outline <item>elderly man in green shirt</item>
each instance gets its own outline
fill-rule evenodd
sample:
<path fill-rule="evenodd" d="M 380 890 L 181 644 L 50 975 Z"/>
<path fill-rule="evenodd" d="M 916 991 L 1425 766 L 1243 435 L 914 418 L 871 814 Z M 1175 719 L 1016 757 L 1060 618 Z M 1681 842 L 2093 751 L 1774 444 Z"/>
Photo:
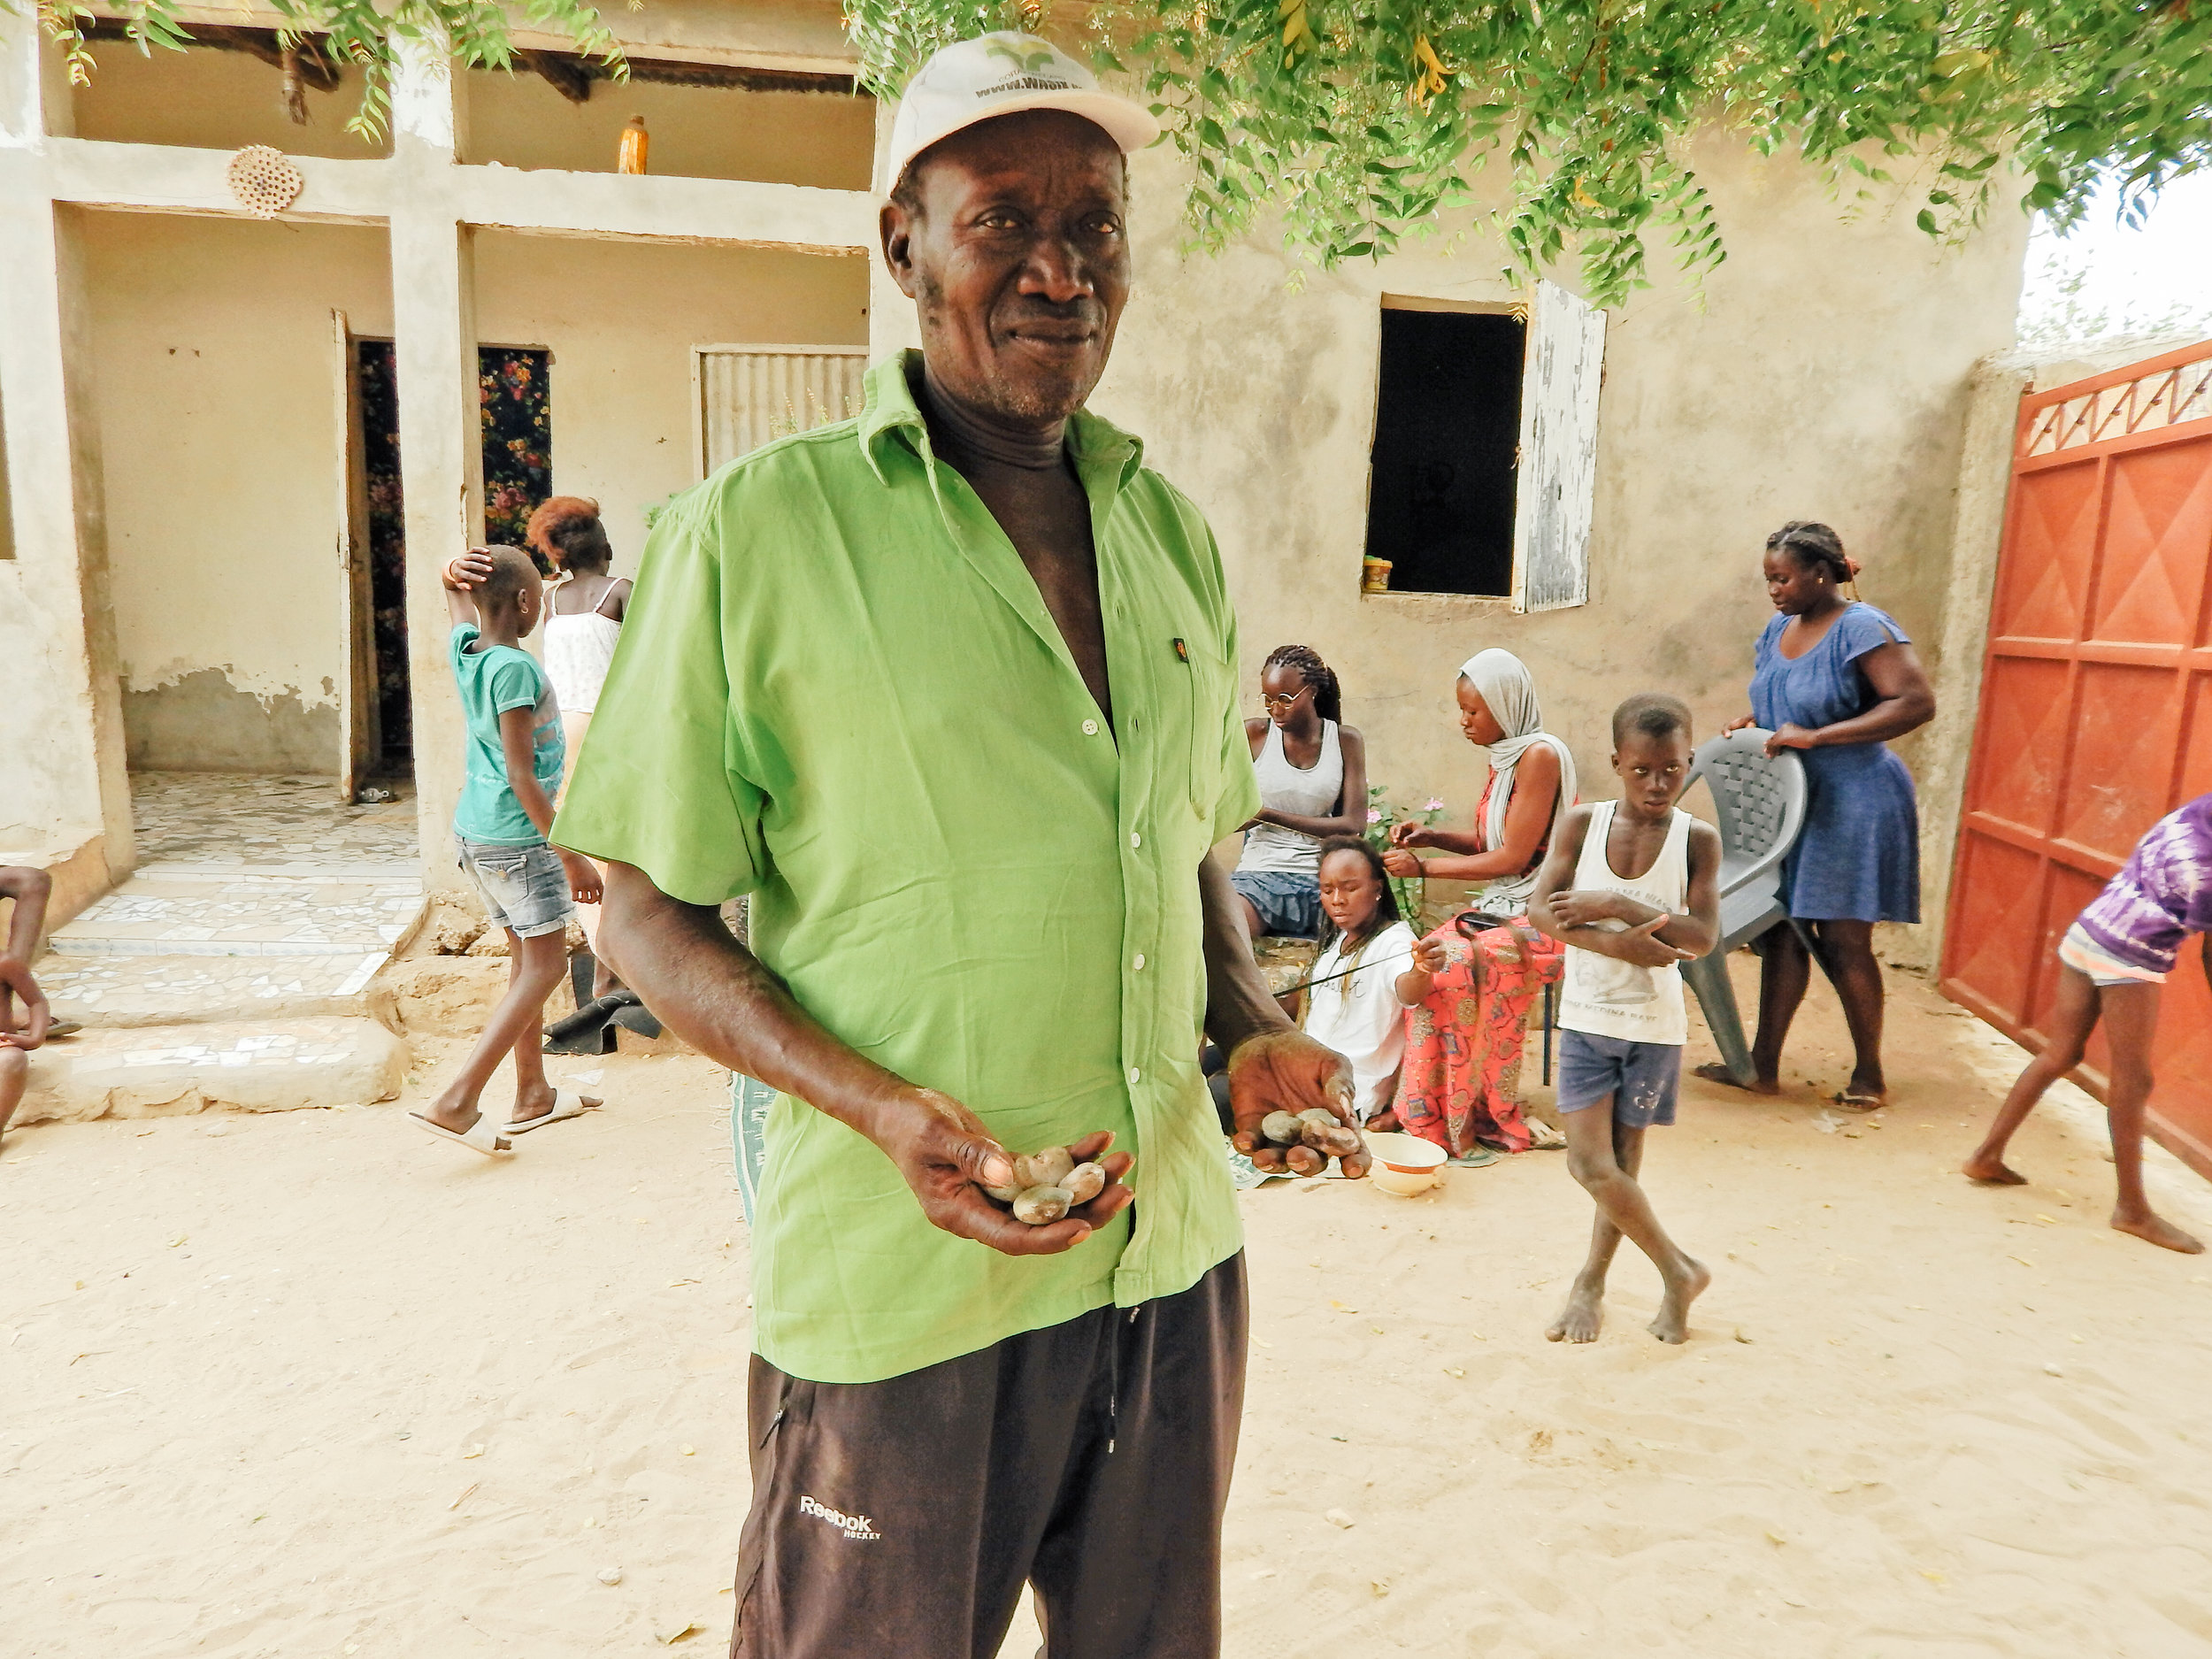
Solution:
<path fill-rule="evenodd" d="M 876 366 L 859 419 L 777 442 L 726 467 L 663 514 L 645 550 L 623 636 L 555 837 L 609 863 L 603 949 L 665 1022 L 703 1051 L 778 1087 L 754 1237 L 753 1502 L 740 1549 L 733 1654 L 772 1659 L 990 1659 L 1027 1581 L 1038 1589 L 1051 1659 L 1165 1659 L 1218 1652 L 1218 1540 L 1241 1402 L 1246 1324 L 1240 1224 L 1217 1123 L 1196 1066 L 1202 1027 L 1227 1049 L 1240 1144 L 1270 1110 L 1348 1105 L 1349 1067 L 1288 1025 L 1257 977 L 1210 846 L 1259 808 L 1234 683 L 1236 634 L 1215 544 L 1198 511 L 1142 463 L 1140 442 L 1081 406 L 1103 369 L 1129 284 L 1125 152 L 1156 135 L 1153 121 L 1043 41 L 1005 33 L 947 48 L 909 88 L 893 138 L 882 250 L 918 310 L 924 348 Z M 1010 1155 L 1066 1143 L 1104 1162 L 1110 1183 L 1062 1222 L 1028 1227 L 980 1190 L 1010 1181 Z M 750 893 L 754 956 L 730 939 L 714 907 Z"/>

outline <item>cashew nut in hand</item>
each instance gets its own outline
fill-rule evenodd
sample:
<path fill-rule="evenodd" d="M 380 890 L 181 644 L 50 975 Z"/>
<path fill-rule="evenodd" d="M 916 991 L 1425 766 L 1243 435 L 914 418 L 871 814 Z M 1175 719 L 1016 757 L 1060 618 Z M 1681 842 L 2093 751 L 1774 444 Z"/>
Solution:
<path fill-rule="evenodd" d="M 1032 1225 L 1043 1225 L 1063 1219 L 1073 1202 L 1072 1194 L 1066 1188 L 1056 1186 L 1040 1186 L 1025 1191 L 1012 1202 L 1012 1212 L 1017 1219 Z"/>

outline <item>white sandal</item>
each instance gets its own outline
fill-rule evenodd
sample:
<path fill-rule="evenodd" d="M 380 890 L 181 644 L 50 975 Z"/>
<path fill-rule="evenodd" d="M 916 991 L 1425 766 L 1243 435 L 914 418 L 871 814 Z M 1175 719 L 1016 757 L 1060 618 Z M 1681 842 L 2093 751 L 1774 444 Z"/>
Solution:
<path fill-rule="evenodd" d="M 523 1133 L 551 1123 L 576 1118 L 597 1107 L 587 1104 L 585 1097 L 572 1091 L 557 1089 L 554 1105 L 549 1112 L 535 1118 L 520 1121 L 510 1121 L 504 1127 L 505 1133 L 511 1135 Z"/>
<path fill-rule="evenodd" d="M 486 1156 L 499 1157 L 514 1156 L 511 1143 L 495 1122 L 481 1111 L 466 1133 L 457 1133 L 435 1123 L 419 1113 L 411 1112 L 408 1117 L 426 1132 Z"/>

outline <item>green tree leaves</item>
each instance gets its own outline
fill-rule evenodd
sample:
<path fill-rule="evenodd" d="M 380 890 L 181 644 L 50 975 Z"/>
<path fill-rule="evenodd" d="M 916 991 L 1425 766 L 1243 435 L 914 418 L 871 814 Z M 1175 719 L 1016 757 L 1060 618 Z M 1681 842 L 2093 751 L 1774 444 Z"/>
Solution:
<path fill-rule="evenodd" d="M 1186 211 L 1197 244 L 1215 249 L 1279 211 L 1289 242 L 1321 265 L 1385 255 L 1471 199 L 1475 171 L 1494 162 L 1509 174 L 1497 227 L 1517 272 L 1576 257 L 1587 298 L 1605 305 L 1645 283 L 1655 248 L 1695 275 L 1725 257 L 1710 204 L 1688 162 L 1690 135 L 1711 125 L 1767 153 L 1793 150 L 1825 171 L 1840 193 L 1898 188 L 1919 198 L 1915 220 L 1932 238 L 1963 235 L 2013 182 L 2008 161 L 2028 179 L 2026 205 L 2070 224 L 2102 177 L 2114 177 L 2137 211 L 2164 180 L 2212 159 L 2212 4 L 2203 0 L 1105 0 L 1090 12 L 1091 46 L 1102 66 L 1134 73 L 1194 170 Z M 890 96 L 935 46 L 987 28 L 1028 27 L 1019 8 L 958 0 L 846 0 L 870 86 Z"/>
<path fill-rule="evenodd" d="M 1794 151 L 1824 170 L 1839 191 L 1902 190 L 1919 199 L 1915 221 L 1932 238 L 1963 235 L 2020 174 L 2026 205 L 2070 227 L 2103 179 L 2117 183 L 2124 213 L 2139 218 L 2162 183 L 2212 160 L 2212 0 L 1100 0 L 1087 15 L 1094 60 L 1137 79 L 1193 168 L 1186 213 L 1197 244 L 1216 249 L 1279 212 L 1290 243 L 1323 265 L 1387 254 L 1474 199 L 1470 180 L 1487 164 L 1506 173 L 1496 227 L 1517 273 L 1576 257 L 1588 299 L 1607 305 L 1648 281 L 1647 259 L 1660 247 L 1694 277 L 1725 257 L 1711 205 L 1686 158 L 1693 133 L 1717 126 L 1763 152 Z M 462 63 L 498 68 L 511 62 L 510 14 L 558 33 L 623 73 L 622 54 L 594 4 L 562 0 L 273 0 L 291 33 L 325 35 L 334 52 L 364 67 L 366 89 L 351 127 L 373 137 L 385 124 L 396 42 L 443 37 Z M 892 97 L 937 46 L 997 28 L 1035 30 L 1046 12 L 1040 0 L 846 0 L 846 24 L 871 89 Z M 12 9 L 34 7 L 81 81 L 93 67 L 82 37 L 94 15 L 80 0 L 0 0 Z M 182 44 L 178 0 L 125 0 L 118 8 L 142 50 Z"/>

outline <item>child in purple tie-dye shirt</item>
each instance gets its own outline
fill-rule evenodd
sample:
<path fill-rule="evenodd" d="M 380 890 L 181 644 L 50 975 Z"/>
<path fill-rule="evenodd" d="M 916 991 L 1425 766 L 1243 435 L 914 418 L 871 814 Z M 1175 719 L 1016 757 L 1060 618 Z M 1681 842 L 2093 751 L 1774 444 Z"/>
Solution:
<path fill-rule="evenodd" d="M 2024 1179 L 2002 1161 L 2008 1141 L 2050 1085 L 2079 1064 L 2091 1032 L 2102 1021 L 2110 1054 L 2107 1108 L 2119 1192 L 2111 1225 L 2173 1250 L 2196 1254 L 2203 1245 L 2151 1210 L 2142 1189 L 2140 1156 L 2145 1107 L 2152 1079 L 2149 1057 L 2162 987 L 2188 935 L 2212 934 L 2212 795 L 2207 794 L 2160 820 L 2139 841 L 2126 864 L 2070 928 L 2057 949 L 2061 970 L 2048 1043 L 2014 1085 L 1983 1143 L 1962 1167 L 1969 1178 L 1986 1184 L 2019 1185 Z M 2212 981 L 2212 946 L 2208 946 L 2204 969 Z"/>

